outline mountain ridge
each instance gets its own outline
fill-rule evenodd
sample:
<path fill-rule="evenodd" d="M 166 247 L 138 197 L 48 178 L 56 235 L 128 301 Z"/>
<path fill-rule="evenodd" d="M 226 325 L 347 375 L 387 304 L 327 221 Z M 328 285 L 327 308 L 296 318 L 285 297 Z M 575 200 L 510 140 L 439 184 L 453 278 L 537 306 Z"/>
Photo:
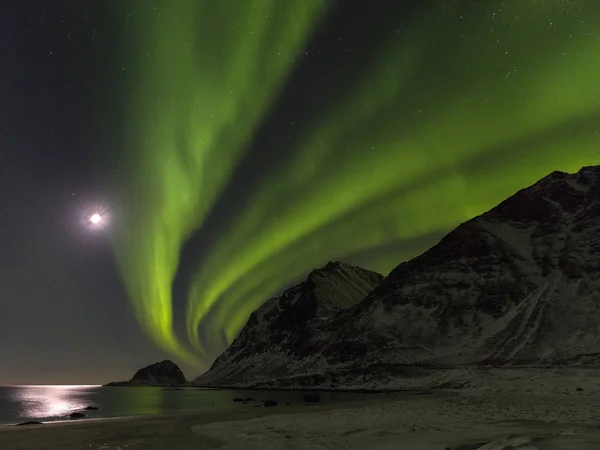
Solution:
<path fill-rule="evenodd" d="M 409 261 L 400 264 L 362 300 L 336 312 L 300 339 L 303 351 L 291 358 L 284 370 L 277 373 L 255 370 L 254 374 L 236 382 L 248 386 L 282 386 L 329 387 L 336 385 L 364 388 L 383 385 L 416 368 L 470 365 L 571 364 L 600 360 L 600 330 L 595 324 L 600 323 L 600 166 L 588 166 L 573 174 L 556 171 L 529 187 L 522 189 L 490 210 L 458 226 L 427 251 Z M 218 382 L 219 377 L 203 376 L 198 381 Z"/>

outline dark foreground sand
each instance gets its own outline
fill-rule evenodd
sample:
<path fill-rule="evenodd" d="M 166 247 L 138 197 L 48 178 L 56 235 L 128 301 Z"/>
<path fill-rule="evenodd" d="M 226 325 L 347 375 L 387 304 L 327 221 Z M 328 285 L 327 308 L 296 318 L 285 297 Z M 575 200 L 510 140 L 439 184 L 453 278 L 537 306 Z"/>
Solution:
<path fill-rule="evenodd" d="M 275 415 L 310 414 L 340 409 L 359 408 L 405 398 L 408 394 L 391 393 L 389 394 L 373 394 L 373 398 L 368 400 L 330 404 L 308 404 L 285 406 L 255 408 L 251 405 L 238 412 L 212 414 L 208 413 L 190 413 L 159 416 L 62 422 L 58 423 L 20 427 L 10 426 L 0 428 L 0 450 L 161 450 L 198 450 L 218 448 L 225 444 L 222 440 L 194 432 L 192 427 L 221 422 L 242 421 Z"/>

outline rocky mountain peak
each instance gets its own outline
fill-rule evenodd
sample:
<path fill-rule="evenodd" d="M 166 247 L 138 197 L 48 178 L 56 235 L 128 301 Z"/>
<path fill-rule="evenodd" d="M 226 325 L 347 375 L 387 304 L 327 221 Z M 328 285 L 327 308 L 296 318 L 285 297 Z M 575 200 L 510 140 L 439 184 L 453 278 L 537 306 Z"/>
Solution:
<path fill-rule="evenodd" d="M 565 214 L 572 214 L 584 207 L 588 206 L 590 202 L 598 201 L 600 194 L 600 169 L 596 167 L 584 167 L 579 172 L 572 174 L 556 171 L 542 179 L 531 187 L 522 190 L 506 200 L 486 214 L 488 220 L 502 221 L 506 223 L 513 222 L 520 222 L 521 226 L 525 225 L 538 224 L 547 225 L 549 221 L 555 221 Z"/>
<path fill-rule="evenodd" d="M 281 296 L 271 299 L 251 315 L 247 323 L 227 351 L 216 360 L 209 372 L 201 376 L 197 381 L 202 382 L 219 379 L 222 384 L 233 378 L 231 370 L 239 374 L 242 370 L 249 375 L 256 370 L 261 370 L 261 366 L 255 361 L 269 357 L 271 371 L 288 364 L 288 358 L 299 358 L 313 351 L 305 345 L 318 327 L 320 323 L 341 310 L 357 304 L 383 279 L 382 275 L 343 262 L 330 262 L 323 267 L 312 271 L 304 282 L 286 290 Z M 231 369 L 234 361 L 237 368 Z"/>

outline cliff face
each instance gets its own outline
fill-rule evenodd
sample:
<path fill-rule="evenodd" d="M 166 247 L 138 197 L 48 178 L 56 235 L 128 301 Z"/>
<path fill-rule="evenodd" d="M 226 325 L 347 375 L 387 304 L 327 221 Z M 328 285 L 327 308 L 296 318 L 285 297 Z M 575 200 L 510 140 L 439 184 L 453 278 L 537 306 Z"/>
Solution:
<path fill-rule="evenodd" d="M 254 345 L 227 362 L 232 375 L 242 361 L 252 360 L 254 368 L 246 379 L 241 377 L 243 370 L 227 379 L 243 385 L 268 386 L 379 387 L 395 377 L 419 373 L 417 367 L 480 364 L 579 364 L 600 362 L 600 193 L 600 167 L 586 167 L 576 174 L 554 173 L 511 197 L 490 211 L 459 226 L 427 252 L 397 267 L 361 301 L 307 327 L 268 327 L 284 317 L 298 317 L 296 313 L 268 313 L 277 307 L 279 300 L 269 302 L 255 314 L 264 321 L 261 335 L 253 335 Z M 274 341 L 288 343 L 277 354 L 277 370 L 271 370 L 273 354 L 255 349 Z M 306 302 L 299 292 L 291 290 L 281 298 L 296 304 Z M 210 378 L 211 369 L 204 380 L 218 382 L 220 377 Z"/>
<path fill-rule="evenodd" d="M 266 380 L 288 376 L 293 373 L 293 364 L 300 364 L 307 359 L 313 358 L 321 344 L 320 337 L 327 335 L 321 326 L 339 311 L 357 304 L 384 279 L 382 275 L 341 262 L 331 262 L 321 269 L 312 271 L 305 281 L 287 290 L 279 297 L 271 299 L 251 315 L 247 323 L 230 347 L 216 360 L 209 371 L 195 380 L 198 384 L 223 385 L 240 385 L 253 384 L 258 380 Z"/>

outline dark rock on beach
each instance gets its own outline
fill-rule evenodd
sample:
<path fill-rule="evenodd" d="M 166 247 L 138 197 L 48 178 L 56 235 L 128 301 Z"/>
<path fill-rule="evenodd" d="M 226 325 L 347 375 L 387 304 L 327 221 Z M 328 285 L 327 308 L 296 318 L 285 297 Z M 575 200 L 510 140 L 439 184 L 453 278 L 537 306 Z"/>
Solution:
<path fill-rule="evenodd" d="M 38 425 L 42 425 L 43 423 L 43 422 L 31 420 L 31 421 L 22 422 L 15 425 L 16 426 L 25 426 Z"/>
<path fill-rule="evenodd" d="M 305 394 L 303 397 L 304 401 L 308 403 L 315 403 L 320 402 L 320 395 L 317 393 L 308 393 L 310 394 Z"/>

